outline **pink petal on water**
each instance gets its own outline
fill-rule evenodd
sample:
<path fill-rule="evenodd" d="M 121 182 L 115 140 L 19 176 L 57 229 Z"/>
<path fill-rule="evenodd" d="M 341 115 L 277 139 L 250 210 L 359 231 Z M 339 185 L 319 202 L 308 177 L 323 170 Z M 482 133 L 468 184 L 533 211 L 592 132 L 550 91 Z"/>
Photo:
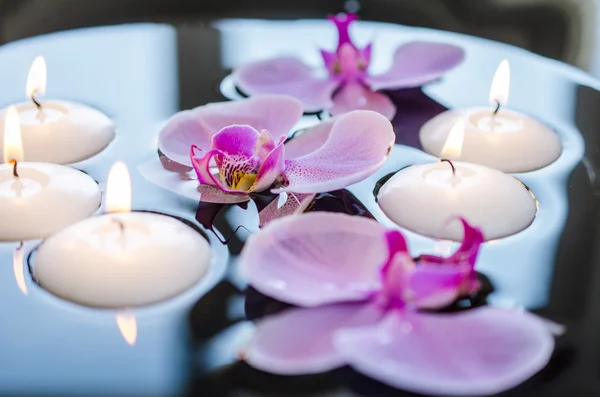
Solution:
<path fill-rule="evenodd" d="M 308 154 L 315 151 L 322 146 L 327 140 L 335 120 L 331 119 L 326 121 L 325 121 L 308 128 L 300 133 L 296 134 L 293 139 L 289 140 L 285 145 L 286 159 L 294 159 Z"/>
<path fill-rule="evenodd" d="M 284 146 L 285 136 L 280 142 L 263 160 L 258 171 L 255 183 L 250 190 L 260 192 L 265 190 L 271 186 L 279 175 L 284 171 L 285 164 L 284 161 Z"/>
<path fill-rule="evenodd" d="M 358 110 L 339 117 L 334 123 L 327 140 L 318 150 L 298 158 L 287 160 L 285 173 L 290 183 L 284 190 L 299 193 L 318 193 L 341 189 L 366 178 L 375 172 L 385 161 L 393 145 L 395 137 L 391 123 L 382 115 L 372 111 Z"/>
<path fill-rule="evenodd" d="M 311 308 L 291 309 L 264 319 L 257 326 L 255 335 L 247 349 L 242 353 L 246 361 L 251 365 L 259 369 L 276 374 L 294 375 L 318 373 L 327 371 L 336 368 L 345 364 L 333 345 L 333 336 L 340 328 L 362 326 L 373 324 L 380 320 L 383 314 L 376 306 L 362 303 L 343 303 Z"/>
<path fill-rule="evenodd" d="M 272 222 L 259 233 L 250 237 L 241 255 L 241 269 L 249 283 L 261 293 L 279 300 L 301 306 L 314 306 L 330 303 L 362 300 L 381 287 L 380 269 L 387 257 L 383 227 L 373 220 L 336 213 L 315 212 L 296 216 L 285 217 Z"/>
<path fill-rule="evenodd" d="M 245 202 L 250 200 L 249 196 L 245 194 L 235 193 L 227 193 L 215 186 L 205 185 L 200 185 L 196 188 L 200 194 L 200 201 L 210 203 L 232 204 Z"/>
<path fill-rule="evenodd" d="M 312 69 L 297 58 L 287 57 L 260 61 L 241 66 L 234 70 L 234 78 L 241 91 L 250 96 L 261 94 L 280 94 L 289 95 L 301 101 L 305 112 L 315 112 L 332 106 L 331 98 L 333 91 L 338 87 L 338 82 L 324 78 L 315 77 Z M 280 132 L 269 130 L 273 132 Z"/>
<path fill-rule="evenodd" d="M 265 95 L 257 97 L 233 102 L 222 102 L 209 104 L 192 109 L 180 112 L 173 116 L 159 134 L 158 141 L 159 149 L 169 158 L 182 164 L 191 166 L 189 155 L 190 146 L 196 145 L 203 150 L 209 150 L 213 136 L 224 127 L 232 125 L 249 125 L 260 131 L 265 129 L 275 136 L 288 133 L 299 119 L 303 112 L 301 103 L 292 97 L 280 95 Z"/>
<path fill-rule="evenodd" d="M 334 95 L 333 100 L 334 104 L 329 110 L 332 115 L 337 115 L 347 113 L 354 110 L 371 110 L 380 113 L 389 119 L 393 119 L 396 111 L 396 107 L 392 102 L 387 95 L 379 92 L 373 91 L 359 83 L 351 82 L 343 85 L 341 89 Z"/>
<path fill-rule="evenodd" d="M 415 41 L 404 44 L 398 47 L 395 52 L 392 65 L 388 71 L 382 74 L 368 77 L 365 82 L 374 90 L 387 89 L 395 89 L 417 87 L 440 77 L 445 73 L 460 63 L 464 57 L 464 53 L 461 48 L 453 45 L 441 43 L 420 41 Z"/>
<path fill-rule="evenodd" d="M 463 312 L 451 314 L 429 314 L 403 311 L 391 312 L 378 326 L 340 330 L 334 337 L 335 346 L 349 364 L 363 374 L 399 389 L 426 394 L 458 396 L 494 394 L 514 387 L 531 377 L 547 364 L 554 349 L 554 339 L 544 323 L 531 314 L 489 307 L 483 307 Z"/>
<path fill-rule="evenodd" d="M 315 198 L 315 194 L 301 194 L 289 193 L 286 201 L 282 206 L 278 208 L 280 200 L 276 199 L 270 203 L 259 213 L 260 227 L 264 227 L 273 220 L 283 217 L 304 212 Z"/>

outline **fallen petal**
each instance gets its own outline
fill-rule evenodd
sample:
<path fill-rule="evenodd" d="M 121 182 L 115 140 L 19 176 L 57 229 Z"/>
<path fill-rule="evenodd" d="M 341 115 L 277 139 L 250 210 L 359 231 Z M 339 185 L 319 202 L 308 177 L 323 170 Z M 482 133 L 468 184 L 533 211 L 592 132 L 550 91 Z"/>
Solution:
<path fill-rule="evenodd" d="M 280 94 L 289 95 L 301 101 L 305 112 L 315 112 L 331 107 L 331 95 L 338 85 L 337 81 L 317 77 L 313 74 L 313 70 L 297 58 L 285 57 L 261 61 L 241 66 L 234 70 L 233 75 L 237 85 L 241 91 L 250 96 L 262 94 Z"/>
<path fill-rule="evenodd" d="M 304 212 L 309 207 L 315 196 L 315 194 L 298 194 L 282 192 L 279 197 L 279 198 L 272 201 L 259 213 L 260 227 L 264 227 L 273 220 L 287 216 Z M 280 197 L 285 194 L 288 194 L 285 201 L 280 207 Z"/>
<path fill-rule="evenodd" d="M 484 307 L 455 314 L 428 314 L 412 312 L 392 312 L 376 327 L 366 327 L 359 329 L 343 329 L 334 336 L 335 345 L 340 353 L 351 366 L 361 373 L 399 389 L 426 394 L 457 396 L 486 395 L 495 394 L 516 386 L 529 378 L 547 365 L 554 348 L 554 339 L 544 323 L 531 314 L 489 307 Z"/>
<path fill-rule="evenodd" d="M 383 116 L 375 112 L 362 110 L 358 110 L 343 115 L 336 119 L 326 142 L 316 151 L 295 159 L 286 160 L 286 167 L 285 174 L 290 184 L 284 188 L 285 191 L 300 193 L 318 193 L 342 189 L 366 178 L 375 172 L 385 161 L 393 145 L 395 136 L 390 122 Z"/>
<path fill-rule="evenodd" d="M 212 136 L 225 127 L 232 125 L 249 125 L 260 131 L 265 129 L 275 136 L 288 133 L 303 114 L 302 103 L 292 97 L 280 95 L 265 95 L 257 97 L 238 101 L 213 103 L 177 113 L 169 121 L 159 134 L 158 143 L 160 150 L 169 158 L 182 164 L 190 166 L 189 149 L 194 144 L 203 150 L 210 150 Z"/>
<path fill-rule="evenodd" d="M 393 119 L 396 112 L 395 106 L 387 95 L 379 92 L 374 91 L 358 83 L 347 83 L 334 95 L 333 100 L 334 104 L 328 111 L 333 115 L 337 115 L 347 113 L 354 110 L 371 110 L 380 113 L 390 120 Z"/>
<path fill-rule="evenodd" d="M 373 220 L 341 214 L 316 212 L 295 216 L 285 217 L 272 222 L 259 233 L 251 236 L 242 252 L 240 262 L 241 270 L 251 286 L 266 295 L 288 303 L 304 306 L 314 306 L 330 303 L 362 300 L 381 287 L 380 268 L 387 258 L 383 227 Z"/>
<path fill-rule="evenodd" d="M 459 47 L 453 45 L 441 43 L 420 41 L 415 41 L 404 44 L 398 47 L 395 52 L 392 65 L 388 71 L 380 75 L 367 77 L 366 82 L 373 90 L 388 89 L 410 88 L 420 86 L 428 82 L 435 80 L 460 63 L 464 57 L 464 51 Z"/>
<path fill-rule="evenodd" d="M 376 306 L 360 303 L 344 303 L 312 308 L 289 309 L 282 313 L 271 316 L 258 323 L 255 334 L 244 354 L 245 360 L 251 365 L 259 369 L 276 374 L 294 375 L 318 373 L 327 371 L 344 365 L 344 361 L 339 355 L 333 345 L 333 334 L 341 328 L 357 326 L 364 326 L 375 323 L 380 320 L 383 314 Z"/>

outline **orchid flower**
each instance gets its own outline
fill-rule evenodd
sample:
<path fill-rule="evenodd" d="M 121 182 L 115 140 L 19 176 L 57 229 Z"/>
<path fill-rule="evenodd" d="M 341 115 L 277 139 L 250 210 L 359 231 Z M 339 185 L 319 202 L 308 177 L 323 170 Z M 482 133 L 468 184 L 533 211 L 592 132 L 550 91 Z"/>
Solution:
<path fill-rule="evenodd" d="M 210 104 L 176 114 L 159 133 L 159 148 L 167 157 L 184 165 L 193 166 L 197 176 L 201 201 L 217 203 L 240 203 L 250 200 L 251 194 L 270 190 L 283 195 L 294 194 L 290 203 L 299 202 L 306 203 L 306 197 L 318 193 L 340 189 L 366 178 L 376 171 L 386 159 L 393 145 L 394 135 L 390 122 L 378 113 L 367 111 L 355 111 L 307 129 L 289 142 L 285 142 L 287 135 L 303 114 L 300 102 L 291 97 L 276 95 L 268 95 L 239 101 Z M 287 200 L 277 205 L 284 209 Z"/>
<path fill-rule="evenodd" d="M 446 72 L 461 62 L 464 55 L 461 48 L 449 44 L 421 41 L 414 41 L 399 46 L 394 53 L 391 67 L 384 74 L 370 75 L 369 68 L 371 63 L 372 43 L 360 49 L 350 38 L 349 27 L 358 17 L 354 14 L 340 14 L 328 18 L 335 24 L 339 36 L 337 49 L 333 52 L 320 50 L 328 77 L 324 78 L 316 71 L 297 58 L 291 57 L 283 57 L 260 61 L 240 66 L 234 70 L 233 77 L 238 88 L 245 94 L 250 96 L 260 94 L 284 94 L 293 96 L 302 101 L 305 111 L 316 112 L 327 109 L 331 114 L 335 115 L 358 109 L 375 110 L 392 120 L 396 109 L 389 97 L 378 90 L 392 90 L 417 87 L 439 78 Z"/>
<path fill-rule="evenodd" d="M 256 332 L 243 354 L 249 365 L 268 372 L 286 375 L 318 373 L 348 364 L 363 374 L 397 388 L 420 393 L 443 395 L 472 395 L 493 394 L 513 387 L 532 376 L 546 365 L 554 348 L 553 335 L 542 319 L 526 312 L 484 306 L 452 313 L 430 311 L 448 306 L 458 298 L 471 294 L 479 288 L 474 269 L 479 246 L 484 240 L 480 231 L 463 220 L 464 238 L 456 253 L 448 258 L 426 255 L 413 259 L 409 254 L 406 241 L 399 231 L 386 229 L 375 221 L 346 215 L 317 212 L 275 220 L 259 233 L 251 237 L 241 255 L 242 270 L 250 285 L 260 292 L 281 301 L 300 306 L 266 318 L 257 324 Z"/>

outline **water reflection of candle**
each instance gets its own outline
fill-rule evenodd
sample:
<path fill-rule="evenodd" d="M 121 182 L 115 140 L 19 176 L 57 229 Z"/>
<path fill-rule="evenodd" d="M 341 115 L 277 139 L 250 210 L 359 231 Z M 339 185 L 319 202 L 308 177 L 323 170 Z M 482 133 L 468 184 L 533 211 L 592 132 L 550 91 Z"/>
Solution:
<path fill-rule="evenodd" d="M 26 94 L 31 100 L 25 103 L 18 104 L 16 108 L 19 114 L 24 146 L 26 155 L 25 160 L 63 164 L 72 163 L 86 159 L 99 152 L 107 146 L 114 137 L 114 125 L 103 113 L 84 105 L 72 102 L 52 100 L 39 101 L 39 97 L 46 92 L 46 64 L 43 57 L 37 57 L 31 66 L 26 85 Z M 8 109 L 0 110 L 0 130 L 7 113 Z"/>
<path fill-rule="evenodd" d="M 458 241 L 462 238 L 462 227 L 457 221 L 447 225 L 448 220 L 456 216 L 464 217 L 468 222 L 481 228 L 487 240 L 503 237 L 519 232 L 531 224 L 537 211 L 537 204 L 531 193 L 517 180 L 497 170 L 480 165 L 463 162 L 448 161 L 429 164 L 416 165 L 403 169 L 391 178 L 380 190 L 378 197 L 378 204 L 386 215 L 397 224 L 422 235 Z M 452 128 L 441 156 L 447 157 L 459 156 L 463 140 L 464 126 L 460 122 Z"/>
<path fill-rule="evenodd" d="M 25 247 L 22 241 L 19 246 L 15 250 L 13 254 L 13 269 L 17 285 L 23 294 L 26 295 L 28 294 L 28 290 L 25 282 L 24 271 L 24 255 Z"/>
<path fill-rule="evenodd" d="M 126 165 L 118 161 L 109 173 L 105 203 L 108 214 L 86 219 L 51 236 L 39 247 L 34 265 L 36 277 L 42 286 L 56 295 L 74 302 L 90 306 L 120 308 L 150 304 L 170 298 L 191 287 L 201 279 L 207 270 L 211 255 L 211 249 L 205 238 L 195 230 L 172 217 L 146 212 L 131 212 L 131 183 Z"/>
<path fill-rule="evenodd" d="M 440 114 L 424 124 L 420 131 L 420 138 L 423 149 L 439 157 L 452 127 L 460 120 L 465 123 L 465 137 L 462 153 L 458 156 L 449 157 L 450 160 L 460 160 L 485 165 L 506 172 L 526 172 L 544 167 L 556 160 L 563 150 L 558 135 L 541 123 L 524 114 L 507 109 L 510 78 L 510 71 L 508 61 L 504 60 L 497 69 L 490 91 L 490 103 L 494 106 L 487 108 L 475 108 L 451 110 Z"/>
<path fill-rule="evenodd" d="M 119 329 L 124 339 L 128 344 L 133 346 L 136 343 L 138 334 L 137 323 L 136 318 L 133 312 L 123 311 L 116 314 L 116 322 Z"/>

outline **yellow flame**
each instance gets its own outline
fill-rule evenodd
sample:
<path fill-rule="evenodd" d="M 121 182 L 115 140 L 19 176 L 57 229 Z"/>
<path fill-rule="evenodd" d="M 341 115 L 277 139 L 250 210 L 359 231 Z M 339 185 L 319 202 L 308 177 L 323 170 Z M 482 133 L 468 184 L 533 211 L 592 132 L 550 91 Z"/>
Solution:
<path fill-rule="evenodd" d="M 47 71 L 46 64 L 45 60 L 43 56 L 37 56 L 33 62 L 30 68 L 27 80 L 26 89 L 26 93 L 28 97 L 32 97 L 32 95 L 37 94 L 41 95 L 45 94 L 46 90 Z"/>
<path fill-rule="evenodd" d="M 441 158 L 450 159 L 459 159 L 461 155 L 462 151 L 463 142 L 464 134 L 464 124 L 462 121 L 458 121 L 453 127 L 448 135 L 447 139 L 442 149 L 440 154 Z"/>
<path fill-rule="evenodd" d="M 26 283 L 25 283 L 23 262 L 24 260 L 24 253 L 25 249 L 23 243 L 17 248 L 15 250 L 13 256 L 13 269 L 17 285 L 23 294 L 26 295 L 28 294 Z"/>
<path fill-rule="evenodd" d="M 506 106 L 508 102 L 510 83 L 510 68 L 508 60 L 504 59 L 499 65 L 496 71 L 490 88 L 489 101 L 492 104 L 500 103 L 502 106 Z"/>
<path fill-rule="evenodd" d="M 109 172 L 106 189 L 105 208 L 107 212 L 131 212 L 131 181 L 129 172 L 127 166 L 122 162 L 118 160 L 111 168 Z"/>
<path fill-rule="evenodd" d="M 125 341 L 131 346 L 135 345 L 137 338 L 137 322 L 134 314 L 127 312 L 121 312 L 116 315 L 116 321 L 119 329 Z"/>
<path fill-rule="evenodd" d="M 20 124 L 18 112 L 14 106 L 11 106 L 7 111 L 5 117 L 4 139 L 3 144 L 3 152 L 4 162 L 8 163 L 13 160 L 18 162 L 23 161 L 24 156 L 20 128 Z"/>

